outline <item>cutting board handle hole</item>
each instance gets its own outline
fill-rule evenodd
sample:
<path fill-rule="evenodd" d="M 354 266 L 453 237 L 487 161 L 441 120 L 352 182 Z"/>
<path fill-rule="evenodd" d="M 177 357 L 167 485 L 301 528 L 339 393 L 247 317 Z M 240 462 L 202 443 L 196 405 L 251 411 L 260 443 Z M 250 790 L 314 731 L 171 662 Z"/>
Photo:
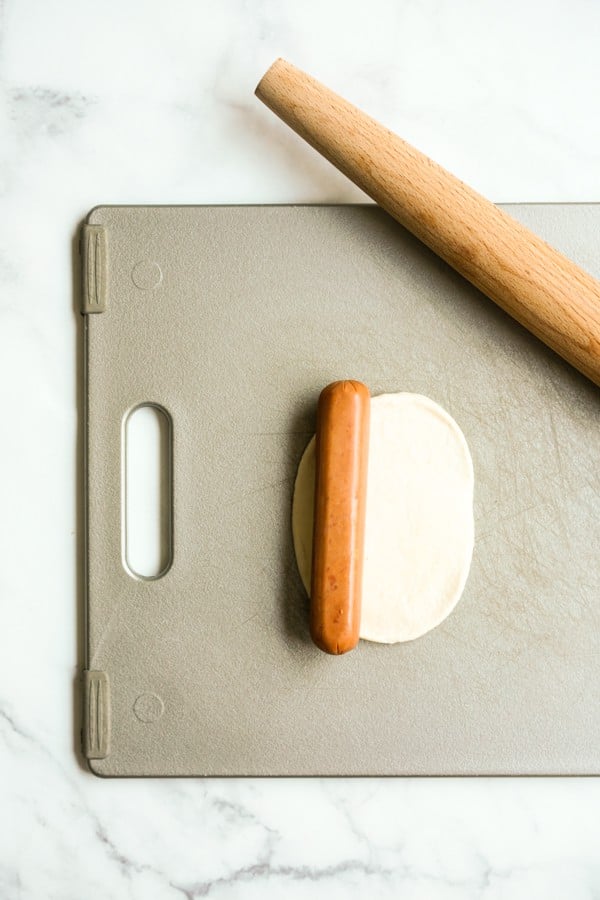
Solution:
<path fill-rule="evenodd" d="M 123 433 L 122 474 L 123 481 L 122 509 L 123 558 L 125 568 L 132 577 L 155 580 L 165 574 L 172 562 L 173 545 L 172 536 L 172 421 L 167 411 L 155 403 L 146 403 L 136 407 L 125 417 Z"/>

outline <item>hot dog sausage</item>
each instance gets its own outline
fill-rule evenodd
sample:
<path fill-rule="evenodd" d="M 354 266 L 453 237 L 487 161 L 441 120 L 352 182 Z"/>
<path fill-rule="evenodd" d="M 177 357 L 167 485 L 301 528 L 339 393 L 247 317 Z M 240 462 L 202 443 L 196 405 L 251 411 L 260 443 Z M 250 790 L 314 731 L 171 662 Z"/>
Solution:
<path fill-rule="evenodd" d="M 354 648 L 359 639 L 366 500 L 370 399 L 369 389 L 358 381 L 339 381 L 327 386 L 320 395 L 317 416 L 315 501 L 311 591 L 310 630 L 313 641 L 323 651 L 333 654 L 342 654 Z"/>

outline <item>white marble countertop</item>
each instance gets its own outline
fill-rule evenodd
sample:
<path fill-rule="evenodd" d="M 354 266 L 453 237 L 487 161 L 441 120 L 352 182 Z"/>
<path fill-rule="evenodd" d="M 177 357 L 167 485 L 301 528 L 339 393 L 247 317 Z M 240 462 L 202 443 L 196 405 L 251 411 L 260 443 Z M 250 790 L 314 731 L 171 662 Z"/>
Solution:
<path fill-rule="evenodd" d="M 99 780 L 83 771 L 74 754 L 73 695 L 78 674 L 75 458 L 77 414 L 72 262 L 73 239 L 82 216 L 96 203 L 157 203 L 352 201 L 362 196 L 253 99 L 254 83 L 276 56 L 283 55 L 339 91 L 496 201 L 600 200 L 600 6 L 582 2 L 489 3 L 386 0 L 338 2 L 151 0 L 76 0 L 5 0 L 0 5 L 0 381 L 3 403 L 0 604 L 0 896 L 5 900 L 102 900 L 106 898 L 319 898 L 366 897 L 585 900 L 600 896 L 598 817 L 600 783 L 593 779 L 213 781 L 191 780 Z"/>

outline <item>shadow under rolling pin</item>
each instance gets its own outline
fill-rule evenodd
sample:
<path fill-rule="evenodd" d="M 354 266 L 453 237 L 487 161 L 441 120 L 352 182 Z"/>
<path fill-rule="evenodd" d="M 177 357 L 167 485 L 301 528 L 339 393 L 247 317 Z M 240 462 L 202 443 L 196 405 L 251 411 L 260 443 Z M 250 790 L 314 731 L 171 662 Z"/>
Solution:
<path fill-rule="evenodd" d="M 259 99 L 426 245 L 497 304 L 590 379 L 600 386 L 600 283 L 557 250 L 406 142 L 308 75 L 279 58 L 265 74 L 255 90 Z"/>

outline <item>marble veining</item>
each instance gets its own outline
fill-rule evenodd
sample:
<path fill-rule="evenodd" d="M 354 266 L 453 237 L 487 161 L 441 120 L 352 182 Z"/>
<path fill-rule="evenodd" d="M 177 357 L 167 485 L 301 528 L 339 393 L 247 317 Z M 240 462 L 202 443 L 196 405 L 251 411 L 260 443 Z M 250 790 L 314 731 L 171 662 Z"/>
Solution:
<path fill-rule="evenodd" d="M 72 261 L 78 222 L 97 203 L 191 203 L 353 201 L 363 196 L 276 120 L 252 95 L 257 78 L 278 54 L 311 71 L 497 201 L 600 200 L 599 54 L 600 6 L 581 3 L 528 4 L 381 0 L 364 3 L 269 0 L 106 1 L 99 5 L 71 0 L 3 0 L 0 9 L 0 380 L 3 407 L 0 602 L 0 897 L 4 900 L 68 900 L 214 898 L 456 898 L 584 900 L 600 897 L 600 859 L 597 824 L 600 786 L 596 780 L 139 780 L 103 781 L 88 774 L 74 750 L 78 743 L 73 694 L 81 663 L 81 624 L 76 573 L 78 504 L 75 488 L 77 397 L 75 292 Z"/>

